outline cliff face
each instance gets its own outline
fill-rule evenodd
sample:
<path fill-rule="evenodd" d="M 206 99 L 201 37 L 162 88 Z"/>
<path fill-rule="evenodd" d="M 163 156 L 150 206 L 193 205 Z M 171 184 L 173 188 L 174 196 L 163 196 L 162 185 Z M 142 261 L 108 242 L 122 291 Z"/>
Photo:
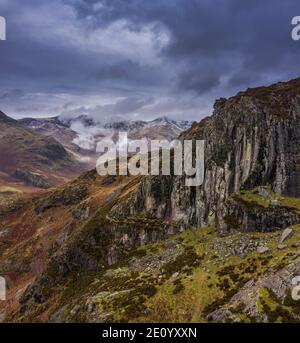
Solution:
<path fill-rule="evenodd" d="M 270 186 L 272 191 L 277 194 L 296 197 L 300 195 L 300 126 L 299 122 L 300 114 L 300 79 L 284 83 L 279 83 L 269 87 L 250 89 L 227 100 L 221 99 L 216 101 L 213 115 L 196 124 L 189 130 L 182 134 L 181 139 L 205 139 L 205 176 L 203 186 L 187 188 L 184 183 L 184 178 L 172 176 L 163 178 L 151 177 L 143 181 L 138 195 L 131 211 L 134 212 L 144 208 L 153 212 L 160 217 L 180 222 L 183 226 L 190 225 L 204 226 L 211 223 L 216 223 L 221 231 L 228 228 L 225 218 L 233 212 L 238 212 L 238 204 L 230 199 L 231 194 L 238 192 L 242 189 L 251 190 L 258 186 Z M 251 230 L 251 222 L 243 228 Z M 276 228 L 276 224 L 270 225 L 270 229 Z M 251 210 L 244 208 L 244 214 Z M 269 217 L 275 214 L 271 213 Z"/>

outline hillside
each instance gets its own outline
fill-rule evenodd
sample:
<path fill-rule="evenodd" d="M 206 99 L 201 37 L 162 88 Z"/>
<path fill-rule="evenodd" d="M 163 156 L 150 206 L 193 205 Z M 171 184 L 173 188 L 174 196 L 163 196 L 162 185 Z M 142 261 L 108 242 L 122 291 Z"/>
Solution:
<path fill-rule="evenodd" d="M 58 117 L 51 117 L 49 118 L 24 118 L 19 120 L 19 123 L 40 134 L 45 136 L 54 138 L 58 142 L 72 155 L 72 157 L 80 163 L 85 163 L 86 165 L 85 169 L 87 170 L 93 168 L 95 165 L 96 160 L 98 156 L 94 151 L 90 151 L 81 147 L 76 144 L 76 138 L 78 137 L 78 133 L 71 128 L 72 121 L 66 121 L 62 120 Z M 84 125 L 92 124 L 92 122 L 87 121 L 80 117 L 79 120 L 83 120 Z"/>
<path fill-rule="evenodd" d="M 18 120 L 18 122 L 40 134 L 52 137 L 59 142 L 66 148 L 72 150 L 73 146 L 71 142 L 76 136 L 76 132 L 72 131 L 68 126 L 60 121 L 58 117 L 54 117 L 52 118 L 25 118 Z"/>
<path fill-rule="evenodd" d="M 208 322 L 300 322 L 299 304 L 292 297 L 292 279 L 299 275 L 300 257 L 300 201 L 299 182 L 300 79 L 248 90 L 230 98 L 216 101 L 213 115 L 197 123 L 181 134 L 181 139 L 205 139 L 205 174 L 203 186 L 186 188 L 184 176 L 114 177 L 100 178 L 91 172 L 57 190 L 52 190 L 26 202 L 26 207 L 21 203 L 9 212 L 5 212 L 1 233 L 8 227 L 14 227 L 3 246 L 0 271 L 11 279 L 11 300 L 6 305 L 4 321 L 97 322 Z M 30 233 L 29 245 L 22 252 L 17 250 L 20 239 L 14 235 L 27 230 L 19 230 L 20 224 L 16 218 L 31 217 L 30 223 L 37 221 Z M 75 214 L 72 233 L 64 227 Z M 34 278 L 35 266 L 39 265 L 39 274 Z M 41 237 L 52 231 L 51 239 Z M 37 245 L 44 254 L 36 253 Z M 28 269 L 18 268 L 25 263 Z M 48 249 L 55 242 L 55 248 Z"/>
<path fill-rule="evenodd" d="M 11 193 L 8 187 L 0 192 L 0 214 L 1 218 L 0 225 L 0 273 L 8 279 L 9 287 L 8 302 L 0 302 L 0 319 L 5 305 L 9 313 L 19 311 L 19 301 L 22 293 L 46 267 L 51 257 L 60 251 L 63 247 L 81 228 L 84 223 L 93 218 L 98 209 L 117 198 L 127 194 L 136 186 L 139 178 L 114 178 L 108 177 L 102 178 L 97 175 L 96 170 L 84 174 L 75 180 L 57 188 L 41 192 L 33 196 Z M 7 200 L 3 203 L 3 199 Z"/>
<path fill-rule="evenodd" d="M 13 119 L 0 112 L 0 182 L 4 185 L 10 184 L 22 187 L 22 183 L 26 189 L 26 185 L 38 188 L 44 188 L 61 183 L 69 176 L 73 176 L 79 173 L 82 169 L 74 160 L 61 144 L 57 142 L 54 138 L 42 135 L 30 129 Z"/>

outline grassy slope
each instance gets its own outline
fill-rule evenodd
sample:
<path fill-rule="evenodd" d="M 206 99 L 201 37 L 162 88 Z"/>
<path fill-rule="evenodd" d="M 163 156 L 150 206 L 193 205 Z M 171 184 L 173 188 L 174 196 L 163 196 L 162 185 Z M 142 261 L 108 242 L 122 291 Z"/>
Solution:
<path fill-rule="evenodd" d="M 287 248 L 281 251 L 276 249 L 281 233 L 250 233 L 242 234 L 236 233 L 217 238 L 214 227 L 210 227 L 186 231 L 158 244 L 144 246 L 132 252 L 125 261 L 111 269 L 94 275 L 86 275 L 78 281 L 70 279 L 63 289 L 59 290 L 55 297 L 63 310 L 59 310 L 62 320 L 79 322 L 90 321 L 124 322 L 206 322 L 210 320 L 209 314 L 219 308 L 228 304 L 232 296 L 238 292 L 250 280 L 257 280 L 276 271 L 293 262 L 299 248 L 297 244 L 300 240 L 300 225 L 294 227 L 294 236 L 286 242 Z M 232 309 L 236 316 L 235 320 L 247 322 L 256 320 L 243 315 L 242 303 Z M 270 248 L 271 252 L 263 255 L 257 254 L 255 246 L 261 243 Z M 268 291 L 263 288 L 259 290 L 262 302 L 272 303 Z M 240 255 L 235 252 L 245 242 L 254 242 L 253 246 Z M 48 314 L 53 315 L 57 309 L 54 305 Z M 293 312 L 294 308 L 290 306 L 285 306 L 286 311 Z M 31 320 L 36 321 L 36 313 L 32 315 Z M 260 303 L 261 311 L 268 311 Z M 276 321 L 284 321 L 280 316 Z M 36 311 L 43 310 L 38 307 Z M 49 316 L 43 319 L 48 320 Z"/>
<path fill-rule="evenodd" d="M 77 280 L 70 278 L 66 283 L 64 290 L 57 293 L 58 303 L 65 305 L 59 320 L 77 321 L 156 322 L 205 322 L 210 320 L 210 313 L 229 304 L 232 297 L 243 288 L 246 283 L 251 280 L 256 281 L 281 269 L 293 262 L 298 257 L 300 237 L 300 225 L 293 227 L 294 235 L 284 243 L 288 246 L 282 250 L 278 249 L 281 232 L 265 233 L 232 233 L 221 237 L 217 236 L 214 226 L 186 231 L 160 243 L 145 246 L 133 251 L 119 264 L 112 269 L 95 275 L 86 275 Z M 259 304 L 257 305 L 262 314 L 268 316 L 268 321 L 287 321 L 288 315 L 277 316 L 271 311 L 279 306 L 269 295 L 270 291 L 263 288 L 258 290 Z M 255 202 L 268 207 L 267 201 L 254 190 L 240 195 L 245 202 Z M 248 322 L 257 320 L 257 318 L 248 317 L 242 312 L 243 302 L 230 308 L 235 314 L 235 320 Z M 282 205 L 299 209 L 299 199 L 281 198 Z M 266 254 L 258 254 L 256 249 L 260 246 L 268 247 L 271 251 Z M 293 306 L 284 306 L 279 309 L 289 314 L 295 310 Z M 57 315 L 57 309 L 54 305 L 48 313 L 47 321 L 53 314 Z M 35 320 L 35 314 L 31 318 Z"/>

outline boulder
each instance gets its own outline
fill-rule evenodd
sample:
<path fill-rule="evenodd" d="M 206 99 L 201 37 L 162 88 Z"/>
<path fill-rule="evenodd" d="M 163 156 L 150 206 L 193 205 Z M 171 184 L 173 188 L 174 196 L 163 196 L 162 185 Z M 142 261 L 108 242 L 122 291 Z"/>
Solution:
<path fill-rule="evenodd" d="M 270 249 L 268 247 L 260 246 L 262 247 L 258 247 L 257 252 L 259 254 L 263 254 L 270 253 Z"/>
<path fill-rule="evenodd" d="M 270 191 L 269 191 L 263 187 L 259 187 L 258 190 L 258 194 L 263 197 L 266 198 L 270 197 L 271 194 Z"/>
<path fill-rule="evenodd" d="M 289 228 L 288 228 L 284 230 L 281 236 L 280 243 L 284 242 L 285 241 L 290 238 L 291 238 L 291 237 L 293 234 L 293 230 Z"/>
<path fill-rule="evenodd" d="M 271 200 L 271 205 L 274 206 L 280 206 L 281 205 L 280 201 L 275 199 L 276 200 Z"/>

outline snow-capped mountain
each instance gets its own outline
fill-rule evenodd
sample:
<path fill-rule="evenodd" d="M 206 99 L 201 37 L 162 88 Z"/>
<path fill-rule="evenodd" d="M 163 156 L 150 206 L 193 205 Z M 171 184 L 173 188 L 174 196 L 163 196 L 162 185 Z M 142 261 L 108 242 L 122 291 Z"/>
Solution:
<path fill-rule="evenodd" d="M 92 164 L 97 157 L 96 150 L 97 142 L 106 137 L 111 137 L 114 141 L 118 140 L 119 132 L 127 132 L 129 140 L 137 139 L 160 140 L 167 140 L 170 142 L 175 139 L 185 130 L 192 126 L 192 122 L 186 121 L 178 121 L 172 120 L 166 117 L 159 117 L 151 121 L 132 120 L 124 121 L 113 121 L 109 123 L 102 124 L 85 115 L 81 115 L 71 119 L 57 117 L 49 118 L 26 118 L 19 120 L 22 124 L 44 135 L 53 137 L 66 147 L 66 149 L 74 154 L 77 159 L 85 161 L 89 158 Z"/>

